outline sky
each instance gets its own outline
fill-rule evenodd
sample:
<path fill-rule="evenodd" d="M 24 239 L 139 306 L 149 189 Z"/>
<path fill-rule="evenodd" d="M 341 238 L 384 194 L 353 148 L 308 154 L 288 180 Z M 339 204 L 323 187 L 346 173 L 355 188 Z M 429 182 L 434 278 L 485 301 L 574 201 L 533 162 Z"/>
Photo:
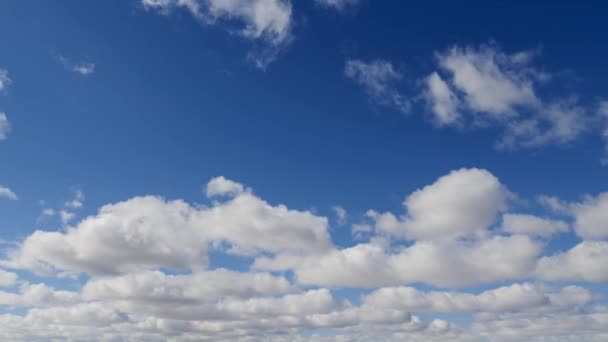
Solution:
<path fill-rule="evenodd" d="M 26 0 L 0 3 L 0 339 L 4 341 L 582 341 L 608 341 L 608 74 L 607 61 L 608 7 L 603 1 L 550 2 L 307 0 L 125 0 L 51 2 Z"/>

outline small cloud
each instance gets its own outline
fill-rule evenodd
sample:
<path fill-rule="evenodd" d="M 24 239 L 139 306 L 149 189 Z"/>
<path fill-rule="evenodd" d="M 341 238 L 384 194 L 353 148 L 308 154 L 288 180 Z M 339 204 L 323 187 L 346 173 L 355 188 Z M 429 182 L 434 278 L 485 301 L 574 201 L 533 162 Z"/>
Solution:
<path fill-rule="evenodd" d="M 17 200 L 18 198 L 17 196 L 10 188 L 0 185 L 0 198 L 3 198 L 11 200 Z"/>
<path fill-rule="evenodd" d="M 0 112 L 0 140 L 4 140 L 7 138 L 9 133 L 11 129 L 11 126 L 5 113 L 4 112 Z"/>
<path fill-rule="evenodd" d="M 1 92 L 7 89 L 8 87 L 12 82 L 12 81 L 8 75 L 8 71 L 4 69 L 0 69 L 0 92 Z"/>
<path fill-rule="evenodd" d="M 331 208 L 334 212 L 336 216 L 337 221 L 339 225 L 344 225 L 346 222 L 347 216 L 347 212 L 343 207 L 339 206 L 335 206 Z"/>
<path fill-rule="evenodd" d="M 59 54 L 57 58 L 66 69 L 70 71 L 78 73 L 85 76 L 89 75 L 94 73 L 96 69 L 96 65 L 94 63 L 85 61 L 80 61 L 76 62 L 64 56 Z"/>
<path fill-rule="evenodd" d="M 69 201 L 65 202 L 64 206 L 67 208 L 77 209 L 83 207 L 84 197 L 85 199 L 84 194 L 82 190 L 80 189 L 74 189 L 73 191 L 74 195 L 73 199 Z"/>

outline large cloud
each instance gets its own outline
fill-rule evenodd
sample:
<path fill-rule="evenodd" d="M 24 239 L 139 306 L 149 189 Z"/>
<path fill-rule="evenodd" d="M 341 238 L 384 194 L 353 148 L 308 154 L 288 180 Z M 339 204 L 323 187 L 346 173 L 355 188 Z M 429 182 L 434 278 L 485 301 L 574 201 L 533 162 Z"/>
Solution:
<path fill-rule="evenodd" d="M 29 269 L 42 274 L 57 272 L 84 272 L 94 274 L 115 274 L 161 268 L 202 271 L 207 265 L 207 245 L 211 243 L 218 248 L 229 248 L 229 252 L 244 255 L 265 251 L 280 252 L 322 251 L 331 247 L 327 218 L 315 216 L 311 212 L 291 210 L 283 205 L 272 206 L 247 191 L 223 202 L 217 202 L 211 207 L 196 208 L 180 200 L 169 201 L 153 196 L 139 197 L 102 207 L 97 215 L 89 217 L 65 232 L 36 231 L 11 252 L 8 260 L 1 262 L 6 266 Z M 217 178 L 210 182 L 209 190 L 216 191 Z"/>
<path fill-rule="evenodd" d="M 600 241 L 584 241 L 569 250 L 565 252 L 541 258 L 538 263 L 536 274 L 539 278 L 549 280 L 600 282 L 604 282 L 608 281 L 608 242 Z"/>

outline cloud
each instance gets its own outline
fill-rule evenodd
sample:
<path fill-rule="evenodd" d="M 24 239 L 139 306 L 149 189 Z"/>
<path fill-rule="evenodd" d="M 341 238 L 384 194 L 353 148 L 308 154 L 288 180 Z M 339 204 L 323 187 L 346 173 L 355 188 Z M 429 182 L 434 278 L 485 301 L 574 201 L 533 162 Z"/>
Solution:
<path fill-rule="evenodd" d="M 316 3 L 320 5 L 325 7 L 337 9 L 337 10 L 341 11 L 350 6 L 354 6 L 359 4 L 361 0 L 315 0 Z"/>
<path fill-rule="evenodd" d="M 509 213 L 503 215 L 501 230 L 514 234 L 527 234 L 533 236 L 548 238 L 555 234 L 562 233 L 569 231 L 569 226 L 566 222 L 559 220 L 555 220 L 524 214 L 513 214 Z"/>
<path fill-rule="evenodd" d="M 411 246 L 398 249 L 394 252 L 387 251 L 386 246 L 376 242 L 358 244 L 352 247 L 304 257 L 285 254 L 273 258 L 259 257 L 254 264 L 254 269 L 279 271 L 289 269 L 294 270 L 298 282 L 307 285 L 341 287 L 369 288 L 421 282 L 439 287 L 462 287 L 499 281 L 525 278 L 534 269 L 537 257 L 541 251 L 541 246 L 526 236 L 515 235 L 507 237 L 497 236 L 491 238 L 474 241 L 431 241 L 417 242 Z"/>
<path fill-rule="evenodd" d="M 337 221 L 339 225 L 343 225 L 346 224 L 347 216 L 347 212 L 343 207 L 339 206 L 333 206 L 332 209 L 334 213 L 336 216 Z"/>
<path fill-rule="evenodd" d="M 495 312 L 499 313 L 514 312 L 549 307 L 565 308 L 584 305 L 593 301 L 593 295 L 587 289 L 576 286 L 570 286 L 559 289 L 553 289 L 538 284 L 524 283 L 516 284 L 501 287 L 476 294 L 453 292 L 440 292 L 436 291 L 424 292 L 412 287 L 398 287 L 382 288 L 371 293 L 363 298 L 364 305 L 378 308 L 393 309 L 419 313 L 426 312 L 452 313 L 457 312 Z"/>
<path fill-rule="evenodd" d="M 13 286 L 16 282 L 18 278 L 17 274 L 0 269 L 0 287 L 8 287 Z"/>
<path fill-rule="evenodd" d="M 459 169 L 439 178 L 436 182 L 417 191 L 408 196 L 403 204 L 407 211 L 407 215 L 400 219 L 389 213 L 380 214 L 372 211 L 368 214 L 375 222 L 377 230 L 399 237 L 406 237 L 412 240 L 446 238 L 474 234 L 483 231 L 495 221 L 498 213 L 506 208 L 510 193 L 499 181 L 495 176 L 485 170 L 477 169 Z"/>
<path fill-rule="evenodd" d="M 249 57 L 257 67 L 264 69 L 275 60 L 280 51 L 289 43 L 292 38 L 291 32 L 293 24 L 291 2 L 284 0 L 236 0 L 232 1 L 216 0 L 140 0 L 143 7 L 149 10 L 155 10 L 162 14 L 167 15 L 179 8 L 183 8 L 189 11 L 191 15 L 204 24 L 212 25 L 222 22 L 230 23 L 235 21 L 241 23 L 241 29 L 230 31 L 248 40 L 261 42 L 264 44 L 250 52 Z"/>
<path fill-rule="evenodd" d="M 94 63 L 81 61 L 80 62 L 76 62 L 62 55 L 57 55 L 57 58 L 66 69 L 70 71 L 75 72 L 81 75 L 85 76 L 93 74 L 95 72 L 96 66 Z"/>
<path fill-rule="evenodd" d="M 10 85 L 12 82 L 11 78 L 10 78 L 7 70 L 3 69 L 0 68 L 0 92 L 2 92 L 6 90 Z"/>
<path fill-rule="evenodd" d="M 5 113 L 4 112 L 0 112 L 0 140 L 5 140 L 8 136 L 8 135 L 11 130 L 11 126 Z"/>
<path fill-rule="evenodd" d="M 207 265 L 207 248 L 209 244 L 228 253 L 240 255 L 248 255 L 266 251 L 274 253 L 281 252 L 323 251 L 330 248 L 327 218 L 316 216 L 307 211 L 290 210 L 283 205 L 272 206 L 250 193 L 246 192 L 224 202 L 217 202 L 211 207 L 194 207 L 181 200 L 168 201 L 156 196 L 135 197 L 126 201 L 103 206 L 96 215 L 87 218 L 63 232 L 36 231 L 22 242 L 3 263 L 8 266 L 28 269 L 41 274 L 69 272 L 84 272 L 94 274 L 118 274 L 160 268 L 183 270 L 204 270 Z M 210 184 L 217 184 L 218 177 Z M 225 180 L 227 184 L 237 184 Z"/>
<path fill-rule="evenodd" d="M 211 179 L 206 186 L 206 193 L 207 197 L 222 196 L 235 196 L 240 194 L 244 192 L 245 190 L 242 184 L 232 181 L 221 176 Z"/>
<path fill-rule="evenodd" d="M 10 188 L 0 185 L 0 198 L 5 198 L 11 200 L 17 200 L 18 198 L 17 196 Z"/>
<path fill-rule="evenodd" d="M 28 283 L 26 275 L 0 270 L 0 335 L 0 339 L 42 341 L 50 339 L 178 341 L 207 340 L 330 341 L 339 340 L 436 341 L 533 340 L 543 338 L 560 339 L 566 332 L 571 340 L 605 336 L 607 319 L 596 294 L 579 283 L 558 285 L 552 282 L 606 282 L 608 248 L 605 241 L 587 240 L 565 252 L 546 254 L 546 240 L 569 227 L 553 217 L 506 213 L 512 194 L 500 180 L 485 169 L 457 169 L 406 196 L 401 218 L 392 213 L 372 214 L 364 220 L 366 241 L 342 247 L 332 244 L 327 218 L 280 204 L 272 205 L 255 195 L 253 190 L 222 176 L 211 179 L 204 189 L 210 203 L 195 204 L 153 196 L 140 196 L 102 206 L 97 213 L 58 231 L 36 231 L 19 243 L 6 245 L 1 267 L 43 275 L 39 284 Z M 603 194 L 570 204 L 548 196 L 546 201 L 563 215 L 584 217 L 580 224 L 596 226 L 601 218 Z M 84 196 L 74 190 L 74 197 L 63 204 L 64 209 L 81 206 Z M 231 270 L 214 265 L 217 255 L 230 255 Z M 454 315 L 472 315 L 472 324 L 460 324 Z M 350 288 L 371 288 L 349 297 Z M 76 276 L 72 278 L 50 279 L 45 276 Z M 553 324 L 560 324 L 560 329 L 551 330 Z"/>
<path fill-rule="evenodd" d="M 590 282 L 604 282 L 608 281 L 608 242 L 600 241 L 583 241 L 566 252 L 544 257 L 540 259 L 535 273 L 541 279 L 556 281 L 560 280 L 563 281 L 568 280 L 575 281 L 580 280 Z"/>
<path fill-rule="evenodd" d="M 361 87 L 373 103 L 393 107 L 404 113 L 409 112 L 410 108 L 410 102 L 406 97 L 401 94 L 397 88 L 398 83 L 403 79 L 403 75 L 388 61 L 378 60 L 367 62 L 360 60 L 347 60 L 345 67 L 345 75 Z"/>
<path fill-rule="evenodd" d="M 459 101 L 454 92 L 450 89 L 448 84 L 444 81 L 438 73 L 434 72 L 424 80 L 426 84 L 426 88 L 424 95 L 431 108 L 431 112 L 434 113 L 436 122 L 441 126 L 446 125 L 457 125 L 462 117 L 458 110 L 459 105 Z"/>

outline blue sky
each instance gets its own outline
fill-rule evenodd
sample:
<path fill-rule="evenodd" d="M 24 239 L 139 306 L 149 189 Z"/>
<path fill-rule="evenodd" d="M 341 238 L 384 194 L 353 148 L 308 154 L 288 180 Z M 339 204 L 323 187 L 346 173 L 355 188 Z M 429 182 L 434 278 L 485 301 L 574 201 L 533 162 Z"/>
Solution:
<path fill-rule="evenodd" d="M 548 338 L 596 341 L 608 338 L 604 282 L 608 281 L 608 195 L 607 190 L 608 118 L 606 22 L 607 7 L 599 1 L 575 4 L 419 1 L 311 0 L 143 0 L 88 2 L 66 0 L 60 3 L 25 1 L 0 3 L 0 159 L 0 248 L 0 322 L 15 329 L 0 328 L 0 337 L 21 340 L 67 338 L 61 332 L 87 340 L 94 336 L 120 340 L 294 339 L 526 340 Z M 146 291 L 175 287 L 187 299 L 161 292 L 158 298 L 143 298 Z M 70 314 L 94 318 L 74 329 Z M 268 310 L 268 306 L 302 308 L 296 312 Z M 214 284 L 215 291 L 197 287 L 200 282 Z M 518 333 L 509 329 L 513 323 L 525 324 Z M 48 317 L 67 317 L 51 325 Z M 267 277 L 263 290 L 255 281 Z"/>

